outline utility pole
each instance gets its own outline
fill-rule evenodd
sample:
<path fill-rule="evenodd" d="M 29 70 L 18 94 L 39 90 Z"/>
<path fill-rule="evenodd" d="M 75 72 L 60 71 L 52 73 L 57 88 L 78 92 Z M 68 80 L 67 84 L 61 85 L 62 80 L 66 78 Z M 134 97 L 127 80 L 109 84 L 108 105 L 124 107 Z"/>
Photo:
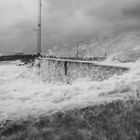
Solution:
<path fill-rule="evenodd" d="M 42 7 L 42 0 L 38 0 L 39 4 L 38 11 L 38 21 L 37 34 L 37 55 L 40 56 L 41 54 L 41 21 Z"/>

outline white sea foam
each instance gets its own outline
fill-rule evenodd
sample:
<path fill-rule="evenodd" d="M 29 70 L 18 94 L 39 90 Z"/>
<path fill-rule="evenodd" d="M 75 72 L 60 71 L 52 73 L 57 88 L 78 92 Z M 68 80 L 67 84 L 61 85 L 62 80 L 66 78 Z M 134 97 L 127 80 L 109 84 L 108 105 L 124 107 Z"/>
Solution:
<path fill-rule="evenodd" d="M 39 115 L 57 111 L 64 111 L 67 109 L 79 108 L 84 107 L 89 105 L 93 105 L 108 102 L 119 99 L 137 98 L 140 90 L 140 62 L 138 61 L 130 65 L 129 65 L 131 70 L 127 73 L 120 76 L 114 76 L 108 80 L 100 82 L 91 81 L 87 79 L 81 79 L 74 81 L 71 85 L 59 84 L 50 84 L 43 82 L 39 76 L 39 69 L 36 67 L 31 67 L 27 65 L 18 65 L 22 62 L 16 61 L 18 62 L 2 63 L 0 66 L 0 121 L 8 119 L 17 119 L 24 118 L 28 116 L 37 116 Z"/>

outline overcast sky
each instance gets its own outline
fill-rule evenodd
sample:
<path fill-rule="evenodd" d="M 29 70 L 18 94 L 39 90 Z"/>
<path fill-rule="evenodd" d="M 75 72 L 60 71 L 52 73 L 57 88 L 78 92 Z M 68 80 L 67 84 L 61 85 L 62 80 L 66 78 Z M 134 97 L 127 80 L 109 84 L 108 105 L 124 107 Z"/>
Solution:
<path fill-rule="evenodd" d="M 43 40 L 42 38 L 43 44 L 43 50 L 44 52 L 62 42 L 65 43 L 76 42 L 77 40 L 81 40 L 91 38 L 97 35 L 101 35 L 111 31 L 118 32 L 123 32 L 140 31 L 140 0 L 42 0 L 43 4 L 43 34 L 42 32 Z M 27 52 L 35 52 L 36 48 L 36 33 L 32 27 L 37 25 L 37 10 L 38 0 L 0 0 L 0 19 L 1 23 L 0 30 L 0 53 Z"/>

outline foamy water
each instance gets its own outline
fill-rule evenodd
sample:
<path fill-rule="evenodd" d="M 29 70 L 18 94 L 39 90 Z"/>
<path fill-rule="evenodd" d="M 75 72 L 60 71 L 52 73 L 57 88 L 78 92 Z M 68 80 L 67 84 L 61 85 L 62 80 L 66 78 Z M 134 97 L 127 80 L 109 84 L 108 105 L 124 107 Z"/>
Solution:
<path fill-rule="evenodd" d="M 18 65 L 22 62 L 16 61 L 17 62 L 3 63 L 0 64 L 0 121 L 8 119 L 12 119 L 10 120 L 16 119 L 25 118 L 29 116 L 33 116 L 33 117 L 44 114 L 52 113 L 58 111 L 64 111 L 69 109 L 85 107 L 89 105 L 102 104 L 116 100 L 124 99 L 135 98 L 139 97 L 140 87 L 140 60 L 135 63 L 128 64 L 126 65 L 130 67 L 130 71 L 120 76 L 115 75 L 111 79 L 100 82 L 94 82 L 87 79 L 81 79 L 74 81 L 71 85 L 59 84 L 49 84 L 42 81 L 39 75 L 39 70 L 37 67 L 33 67 L 26 65 Z"/>

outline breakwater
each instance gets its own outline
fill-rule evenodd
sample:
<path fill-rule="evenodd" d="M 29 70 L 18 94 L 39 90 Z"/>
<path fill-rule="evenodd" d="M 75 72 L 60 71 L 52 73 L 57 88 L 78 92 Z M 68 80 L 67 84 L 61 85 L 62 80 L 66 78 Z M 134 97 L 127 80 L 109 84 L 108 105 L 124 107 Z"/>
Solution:
<path fill-rule="evenodd" d="M 105 65 L 90 61 L 69 60 L 58 59 L 44 58 L 40 60 L 41 73 L 43 80 L 47 81 L 48 82 L 63 82 L 70 83 L 75 80 L 81 78 L 88 78 L 94 81 L 102 81 L 108 79 L 114 75 L 115 74 L 120 75 L 129 70 L 129 68 L 125 67 L 109 65 Z"/>

